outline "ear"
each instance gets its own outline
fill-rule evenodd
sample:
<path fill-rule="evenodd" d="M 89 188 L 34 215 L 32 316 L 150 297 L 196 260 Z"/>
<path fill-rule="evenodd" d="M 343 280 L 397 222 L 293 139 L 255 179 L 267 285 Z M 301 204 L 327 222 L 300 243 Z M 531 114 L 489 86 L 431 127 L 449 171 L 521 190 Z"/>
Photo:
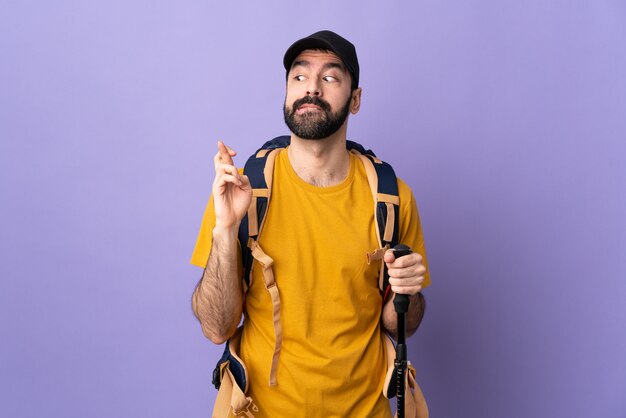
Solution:
<path fill-rule="evenodd" d="M 362 88 L 356 88 L 352 93 L 350 104 L 350 112 L 353 114 L 357 114 L 360 109 Z"/>

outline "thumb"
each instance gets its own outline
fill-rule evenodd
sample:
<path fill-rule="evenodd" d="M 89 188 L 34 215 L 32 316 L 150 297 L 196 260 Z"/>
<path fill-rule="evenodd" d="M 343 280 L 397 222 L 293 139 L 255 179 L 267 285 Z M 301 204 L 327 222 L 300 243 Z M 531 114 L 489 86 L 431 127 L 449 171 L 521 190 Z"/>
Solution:
<path fill-rule="evenodd" d="M 394 262 L 396 258 L 393 250 L 390 249 L 386 251 L 384 255 L 384 259 L 385 263 L 392 263 Z"/>

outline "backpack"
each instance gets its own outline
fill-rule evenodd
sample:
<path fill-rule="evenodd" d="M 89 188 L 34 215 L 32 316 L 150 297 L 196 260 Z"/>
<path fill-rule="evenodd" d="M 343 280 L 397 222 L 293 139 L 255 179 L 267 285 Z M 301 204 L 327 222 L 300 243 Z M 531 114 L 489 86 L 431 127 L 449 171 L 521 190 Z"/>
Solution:
<path fill-rule="evenodd" d="M 244 294 L 250 285 L 252 278 L 252 267 L 255 259 L 262 268 L 265 285 L 272 299 L 275 337 L 275 346 L 270 371 L 269 386 L 276 385 L 276 374 L 282 341 L 282 330 L 280 320 L 280 300 L 272 269 L 273 260 L 259 247 L 258 240 L 263 228 L 268 206 L 271 200 L 273 170 L 275 158 L 279 152 L 290 144 L 290 136 L 279 136 L 263 144 L 246 162 L 243 173 L 248 176 L 252 189 L 252 200 L 247 213 L 240 224 L 238 235 L 242 256 Z M 399 196 L 397 178 L 393 169 L 390 165 L 377 158 L 375 154 L 358 143 L 348 140 L 345 147 L 360 159 L 364 165 L 374 202 L 374 215 L 379 249 L 367 254 L 368 263 L 380 261 L 379 288 L 383 304 L 390 289 L 383 258 L 385 251 L 396 246 L 399 240 Z M 226 344 L 225 350 L 213 373 L 213 383 L 219 391 L 214 410 L 214 417 L 217 410 L 226 410 L 230 407 L 234 412 L 253 417 L 254 412 L 258 410 L 251 398 L 245 396 L 247 389 L 247 372 L 243 363 L 237 356 L 241 328 Z M 222 391 L 221 384 L 226 383 L 229 387 Z M 390 388 L 387 397 L 394 397 Z"/>

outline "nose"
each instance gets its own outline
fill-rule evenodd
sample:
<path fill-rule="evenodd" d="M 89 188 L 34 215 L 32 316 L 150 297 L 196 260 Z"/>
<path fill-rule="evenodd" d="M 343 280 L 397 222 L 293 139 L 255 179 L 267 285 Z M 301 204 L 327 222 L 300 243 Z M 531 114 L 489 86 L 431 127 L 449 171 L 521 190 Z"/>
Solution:
<path fill-rule="evenodd" d="M 319 82 L 316 77 L 312 77 L 309 81 L 309 82 L 307 86 L 307 95 L 310 96 L 320 96 L 321 93 L 320 88 Z"/>

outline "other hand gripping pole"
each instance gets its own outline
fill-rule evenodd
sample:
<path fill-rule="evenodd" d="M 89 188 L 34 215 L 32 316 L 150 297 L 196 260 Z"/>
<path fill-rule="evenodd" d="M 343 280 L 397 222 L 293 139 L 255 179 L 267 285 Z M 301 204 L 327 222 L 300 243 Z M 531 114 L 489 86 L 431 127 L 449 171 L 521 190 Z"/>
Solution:
<path fill-rule="evenodd" d="M 396 350 L 396 359 L 394 363 L 396 371 L 397 395 L 397 418 L 405 418 L 405 378 L 407 371 L 407 357 L 406 334 L 406 326 L 405 322 L 410 302 L 408 295 L 404 294 L 396 294 L 394 300 L 394 307 L 397 314 L 397 332 L 398 336 Z M 411 253 L 412 251 L 407 245 L 399 244 L 393 248 L 396 259 Z"/>

